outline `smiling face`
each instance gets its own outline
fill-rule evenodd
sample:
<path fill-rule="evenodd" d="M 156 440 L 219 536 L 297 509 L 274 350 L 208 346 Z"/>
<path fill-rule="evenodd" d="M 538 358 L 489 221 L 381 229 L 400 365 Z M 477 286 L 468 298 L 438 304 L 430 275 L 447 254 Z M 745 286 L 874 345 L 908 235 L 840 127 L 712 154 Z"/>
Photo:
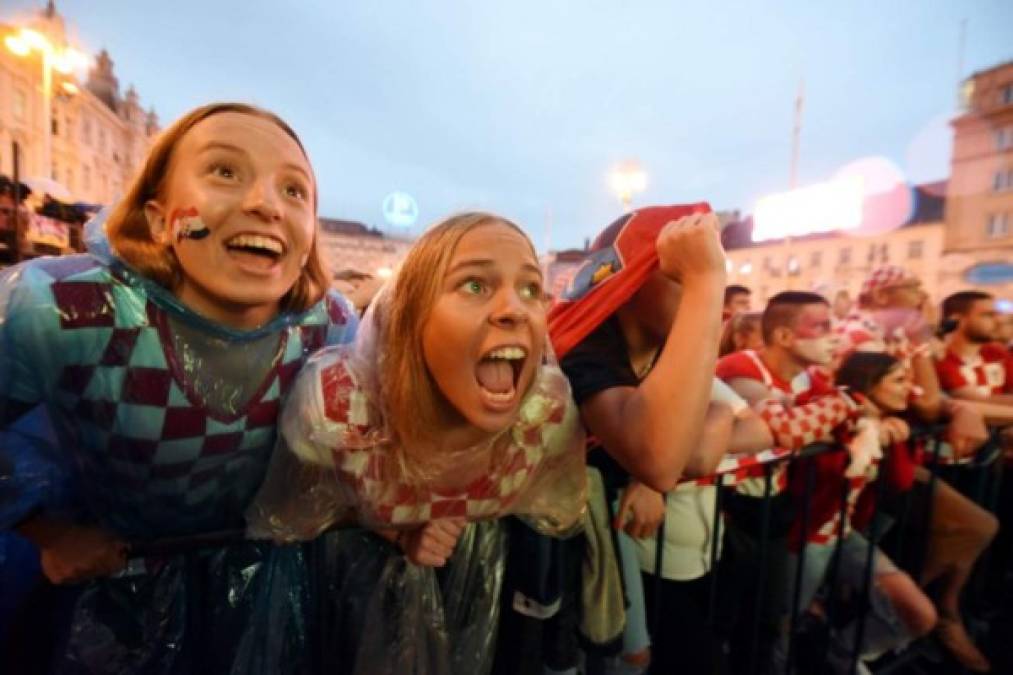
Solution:
<path fill-rule="evenodd" d="M 466 423 L 487 433 L 497 433 L 513 423 L 521 401 L 533 382 L 542 357 L 546 334 L 546 314 L 542 288 L 542 276 L 529 241 L 514 228 L 499 222 L 491 221 L 474 227 L 461 236 L 452 255 L 441 287 L 422 328 L 422 348 L 427 369 L 442 395 Z"/>
<path fill-rule="evenodd" d="M 887 372 L 873 387 L 869 393 L 869 397 L 878 408 L 887 413 L 897 413 L 906 410 L 912 387 L 912 379 L 909 372 L 902 364 L 898 363 Z"/>
<path fill-rule="evenodd" d="M 209 318 L 244 329 L 264 324 L 277 314 L 282 297 L 292 288 L 306 263 L 315 234 L 315 184 L 309 162 L 295 140 L 270 119 L 237 112 L 223 112 L 204 119 L 188 130 L 175 148 L 161 194 L 145 204 L 145 213 L 155 238 L 171 246 L 182 270 L 182 283 L 174 291 L 184 304 Z"/>

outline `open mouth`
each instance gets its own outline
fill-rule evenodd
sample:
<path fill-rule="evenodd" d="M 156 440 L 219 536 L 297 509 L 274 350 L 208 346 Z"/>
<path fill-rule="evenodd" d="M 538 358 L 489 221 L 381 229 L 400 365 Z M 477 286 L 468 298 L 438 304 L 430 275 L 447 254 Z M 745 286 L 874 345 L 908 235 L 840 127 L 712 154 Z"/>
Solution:
<path fill-rule="evenodd" d="M 247 234 L 237 234 L 224 243 L 230 255 L 249 266 L 263 270 L 269 270 L 279 261 L 285 251 L 283 243 L 276 238 L 270 236 Z"/>
<path fill-rule="evenodd" d="M 528 355 L 527 349 L 520 346 L 503 346 L 491 350 L 484 355 L 476 367 L 475 375 L 484 399 L 490 407 L 502 409 L 512 406 L 517 397 L 520 378 Z"/>

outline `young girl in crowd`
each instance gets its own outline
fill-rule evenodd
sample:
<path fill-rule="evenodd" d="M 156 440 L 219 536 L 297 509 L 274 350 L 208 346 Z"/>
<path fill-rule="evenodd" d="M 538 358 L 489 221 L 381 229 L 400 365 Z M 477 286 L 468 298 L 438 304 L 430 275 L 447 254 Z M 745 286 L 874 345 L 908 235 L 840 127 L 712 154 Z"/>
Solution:
<path fill-rule="evenodd" d="M 0 525 L 14 528 L 38 547 L 45 577 L 60 588 L 61 620 L 46 628 L 56 633 L 51 669 L 58 672 L 176 673 L 205 672 L 291 672 L 305 665 L 304 623 L 305 577 L 300 549 L 254 542 L 185 555 L 155 553 L 157 541 L 243 528 L 243 513 L 262 479 L 275 442 L 278 409 L 306 355 L 322 346 L 349 340 L 356 326 L 355 314 L 341 297 L 327 294 L 328 279 L 317 251 L 317 186 L 307 154 L 293 130 L 274 114 L 245 104 L 227 103 L 200 107 L 175 122 L 158 138 L 124 199 L 90 233 L 90 254 L 30 261 L 0 276 L 0 430 L 12 428 L 26 412 L 43 405 L 59 438 L 55 447 L 12 443 L 0 448 L 0 463 L 11 471 L 0 504 Z"/>
<path fill-rule="evenodd" d="M 911 488 L 914 467 L 905 444 L 910 432 L 905 422 L 894 416 L 907 410 L 912 383 L 906 367 L 894 357 L 882 353 L 856 352 L 847 357 L 836 373 L 836 383 L 862 402 L 864 415 L 856 431 L 841 439 L 848 445 L 863 443 L 863 437 L 882 447 L 882 451 L 864 455 L 870 460 L 861 465 L 859 451 L 826 453 L 799 462 L 793 467 L 791 493 L 804 500 L 807 463 L 815 463 L 815 477 L 806 529 L 802 531 L 802 520 L 795 520 L 790 537 L 793 553 L 788 571 L 792 589 L 799 549 L 805 541 L 805 561 L 802 571 L 798 610 L 806 610 L 826 577 L 839 540 L 840 551 L 836 566 L 836 583 L 830 591 L 835 593 L 843 585 L 861 593 L 865 586 L 865 572 L 870 547 L 874 547 L 872 577 L 867 591 L 871 609 L 865 620 L 860 658 L 873 658 L 928 633 L 937 622 L 934 606 L 911 577 L 897 568 L 863 533 L 870 531 L 878 480 L 886 481 L 891 490 L 902 491 Z M 830 664 L 837 672 L 848 672 L 858 624 L 854 621 L 833 637 L 829 653 Z M 847 510 L 841 519 L 842 490 L 846 491 Z"/>
<path fill-rule="evenodd" d="M 283 444 L 250 514 L 250 533 L 283 541 L 310 538 L 336 524 L 363 524 L 373 532 L 349 531 L 336 536 L 335 636 L 331 648 L 343 653 L 345 670 L 362 673 L 481 673 L 490 670 L 495 644 L 507 537 L 497 518 L 514 513 L 537 531 L 560 537 L 578 526 L 584 509 L 584 447 L 569 387 L 547 347 L 545 303 L 541 273 L 532 244 L 516 225 L 488 213 L 465 213 L 436 224 L 416 242 L 396 276 L 371 304 L 354 345 L 322 351 L 306 365 L 283 412 Z"/>

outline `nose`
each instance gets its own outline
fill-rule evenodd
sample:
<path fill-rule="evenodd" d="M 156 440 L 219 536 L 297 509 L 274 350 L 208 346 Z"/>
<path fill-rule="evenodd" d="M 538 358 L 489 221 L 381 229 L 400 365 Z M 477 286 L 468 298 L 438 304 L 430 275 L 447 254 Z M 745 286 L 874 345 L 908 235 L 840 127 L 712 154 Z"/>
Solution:
<path fill-rule="evenodd" d="M 282 212 L 279 197 L 274 190 L 273 181 L 265 177 L 253 182 L 246 195 L 243 205 L 244 211 L 257 216 L 266 221 L 276 221 L 281 219 Z"/>
<path fill-rule="evenodd" d="M 496 295 L 496 304 L 490 317 L 491 324 L 504 328 L 514 328 L 528 322 L 528 309 L 514 288 L 504 288 Z"/>

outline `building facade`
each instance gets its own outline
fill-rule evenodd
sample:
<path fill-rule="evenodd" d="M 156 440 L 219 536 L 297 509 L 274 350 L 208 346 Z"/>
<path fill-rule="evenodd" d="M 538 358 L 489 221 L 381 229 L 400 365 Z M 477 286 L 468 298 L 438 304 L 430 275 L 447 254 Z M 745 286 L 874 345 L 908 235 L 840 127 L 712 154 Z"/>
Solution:
<path fill-rule="evenodd" d="M 412 239 L 392 237 L 358 222 L 345 220 L 320 218 L 320 251 L 333 273 L 340 275 L 387 276 L 394 271 L 406 255 L 412 244 Z"/>
<path fill-rule="evenodd" d="M 86 79 L 80 80 L 75 74 L 65 75 L 52 69 L 52 90 L 47 94 L 44 87 L 44 58 L 38 50 L 19 56 L 3 46 L 2 38 L 17 33 L 20 27 L 0 23 L 0 173 L 10 176 L 14 173 L 14 146 L 18 148 L 20 177 L 25 178 L 44 178 L 53 180 L 65 187 L 72 201 L 107 204 L 123 193 L 130 179 L 139 168 L 160 126 L 154 111 L 142 109 L 137 92 L 131 87 L 121 94 L 112 59 L 105 50 L 94 57 Z M 28 27 L 44 35 L 51 45 L 59 49 L 67 45 L 65 22 L 51 2 Z M 50 138 L 47 164 L 47 133 Z"/>
<path fill-rule="evenodd" d="M 965 81 L 962 90 L 963 112 L 952 121 L 954 134 L 951 170 L 945 217 L 945 255 L 940 267 L 941 285 L 947 293 L 972 285 L 1013 300 L 1013 61 L 974 74 Z"/>

